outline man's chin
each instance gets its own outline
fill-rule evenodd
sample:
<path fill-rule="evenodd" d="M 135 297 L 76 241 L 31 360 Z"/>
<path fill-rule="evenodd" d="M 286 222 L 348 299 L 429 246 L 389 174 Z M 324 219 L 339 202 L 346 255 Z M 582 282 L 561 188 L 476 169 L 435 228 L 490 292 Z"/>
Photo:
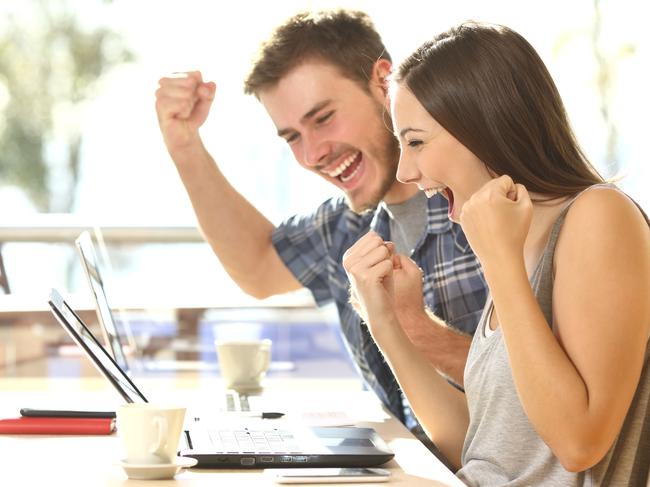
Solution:
<path fill-rule="evenodd" d="M 382 197 L 369 198 L 363 199 L 353 199 L 350 195 L 346 193 L 345 197 L 348 207 L 354 212 L 361 215 L 365 213 L 374 211 L 378 205 L 381 201 Z"/>

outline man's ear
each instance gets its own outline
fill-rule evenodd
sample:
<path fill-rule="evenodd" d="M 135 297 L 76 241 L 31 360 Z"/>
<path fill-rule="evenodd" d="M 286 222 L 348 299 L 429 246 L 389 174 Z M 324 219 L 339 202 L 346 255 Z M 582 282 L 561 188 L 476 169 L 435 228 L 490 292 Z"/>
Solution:
<path fill-rule="evenodd" d="M 378 59 L 373 66 L 372 74 L 370 84 L 370 91 L 379 99 L 383 102 L 387 99 L 388 93 L 389 83 L 388 79 L 392 71 L 392 63 L 386 59 Z"/>

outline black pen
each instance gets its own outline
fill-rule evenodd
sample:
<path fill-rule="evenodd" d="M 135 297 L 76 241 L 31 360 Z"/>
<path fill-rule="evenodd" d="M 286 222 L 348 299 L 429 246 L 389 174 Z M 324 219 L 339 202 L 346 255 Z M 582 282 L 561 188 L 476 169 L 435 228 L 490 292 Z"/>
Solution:
<path fill-rule="evenodd" d="M 113 411 L 86 411 L 64 410 L 49 410 L 26 408 L 21 408 L 20 411 L 21 416 L 28 417 L 41 417 L 64 418 L 115 418 L 117 414 Z"/>
<path fill-rule="evenodd" d="M 217 414 L 222 414 L 227 417 L 246 418 L 274 419 L 278 419 L 283 417 L 286 413 L 276 412 L 260 412 L 238 411 L 222 411 Z M 198 417 L 194 417 L 194 421 L 197 422 L 202 419 Z"/>
<path fill-rule="evenodd" d="M 252 418 L 271 419 L 278 419 L 283 417 L 285 413 L 277 412 L 264 412 L 234 411 L 230 411 L 226 414 L 231 415 L 238 417 Z"/>

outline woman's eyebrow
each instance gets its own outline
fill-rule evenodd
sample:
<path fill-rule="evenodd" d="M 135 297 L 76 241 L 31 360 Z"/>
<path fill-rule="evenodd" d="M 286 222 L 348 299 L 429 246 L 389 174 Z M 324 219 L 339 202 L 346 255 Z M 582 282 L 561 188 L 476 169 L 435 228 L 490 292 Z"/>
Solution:
<path fill-rule="evenodd" d="M 399 136 L 402 137 L 403 137 L 409 132 L 415 132 L 420 133 L 425 132 L 424 130 L 410 127 L 406 127 L 399 132 Z"/>

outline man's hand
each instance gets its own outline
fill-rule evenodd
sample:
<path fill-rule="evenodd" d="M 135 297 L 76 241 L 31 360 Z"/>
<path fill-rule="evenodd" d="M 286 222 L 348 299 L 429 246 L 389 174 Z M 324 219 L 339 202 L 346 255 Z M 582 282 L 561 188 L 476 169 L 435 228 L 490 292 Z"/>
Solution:
<path fill-rule="evenodd" d="M 394 270 L 393 274 L 395 310 L 403 325 L 402 317 L 425 314 L 425 307 L 423 293 L 423 272 L 412 259 L 403 255 L 394 255 Z"/>
<path fill-rule="evenodd" d="M 195 71 L 184 73 L 176 73 L 168 77 L 164 77 L 159 80 L 159 87 L 156 93 L 156 109 L 161 130 L 165 143 L 170 153 L 186 149 L 199 140 L 198 133 L 199 127 L 205 122 L 215 95 L 216 85 L 212 82 L 203 82 L 201 72 Z"/>

